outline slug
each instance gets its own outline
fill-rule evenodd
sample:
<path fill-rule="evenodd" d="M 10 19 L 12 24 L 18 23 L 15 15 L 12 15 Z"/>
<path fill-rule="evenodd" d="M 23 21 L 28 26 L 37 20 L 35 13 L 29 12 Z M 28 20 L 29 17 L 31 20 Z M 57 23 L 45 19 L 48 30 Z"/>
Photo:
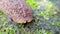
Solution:
<path fill-rule="evenodd" d="M 31 9 L 25 1 L 26 0 L 0 0 L 0 10 L 1 10 L 10 18 L 15 22 L 18 23 L 24 23 L 31 22 L 33 18 L 32 17 L 32 10 Z"/>

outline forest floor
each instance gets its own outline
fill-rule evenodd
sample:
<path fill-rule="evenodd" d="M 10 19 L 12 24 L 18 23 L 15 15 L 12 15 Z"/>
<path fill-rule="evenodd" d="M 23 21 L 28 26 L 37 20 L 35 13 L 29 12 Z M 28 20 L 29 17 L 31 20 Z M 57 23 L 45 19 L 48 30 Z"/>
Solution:
<path fill-rule="evenodd" d="M 60 0 L 34 0 L 36 1 L 31 0 L 27 0 L 27 4 L 28 2 L 30 6 L 31 6 L 33 14 L 33 18 L 32 22 L 24 24 L 18 24 L 12 21 L 11 20 L 10 18 L 5 15 L 1 10 L 0 13 L 0 34 L 60 34 Z M 31 1 L 33 2 L 30 2 Z"/>

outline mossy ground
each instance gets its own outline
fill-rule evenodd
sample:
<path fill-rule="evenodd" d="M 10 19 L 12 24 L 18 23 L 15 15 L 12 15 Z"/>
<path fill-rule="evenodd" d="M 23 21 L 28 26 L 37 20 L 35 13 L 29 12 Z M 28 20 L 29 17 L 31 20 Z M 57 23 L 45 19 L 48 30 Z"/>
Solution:
<path fill-rule="evenodd" d="M 30 7 L 31 6 L 33 13 L 33 21 L 29 23 L 23 24 L 18 24 L 12 21 L 11 20 L 10 18 L 5 15 L 1 10 L 0 12 L 0 34 L 60 34 L 60 10 L 59 5 L 60 7 L 59 2 L 60 0 L 50 0 L 52 1 L 46 0 L 35 0 L 35 3 L 34 0 L 28 0 L 27 3 L 29 3 Z M 33 2 L 30 2 L 31 1 Z"/>

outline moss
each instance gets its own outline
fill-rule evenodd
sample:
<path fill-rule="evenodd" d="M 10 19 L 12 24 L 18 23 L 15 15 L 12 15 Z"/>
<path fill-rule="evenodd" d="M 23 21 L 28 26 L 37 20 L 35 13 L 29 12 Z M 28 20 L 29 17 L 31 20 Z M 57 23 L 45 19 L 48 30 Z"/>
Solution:
<path fill-rule="evenodd" d="M 60 30 L 59 31 L 60 27 L 60 13 L 56 11 L 57 13 L 58 14 L 54 14 L 55 11 L 53 11 L 55 7 L 56 9 L 56 6 L 52 3 L 50 1 L 46 2 L 46 5 L 43 0 L 35 0 L 40 2 L 38 2 L 38 3 L 40 7 L 40 9 L 37 9 L 36 4 L 38 6 L 36 2 L 33 0 L 26 0 L 26 1 L 31 7 L 35 7 L 31 10 L 33 10 L 33 21 L 29 23 L 23 24 L 18 24 L 12 21 L 11 22 L 7 20 L 9 19 L 7 17 L 1 10 L 0 13 L 0 34 L 56 34 L 56 31 L 58 31 L 59 33 L 60 34 Z M 46 20 L 46 18 L 49 18 L 49 20 Z M 31 3 L 31 1 L 32 1 L 32 2 Z M 55 3 L 56 3 L 56 2 L 55 1 Z M 43 6 L 43 7 L 42 8 L 42 6 Z M 35 8 L 36 8 L 36 9 L 35 10 Z M 38 24 L 40 25 L 37 25 Z"/>
<path fill-rule="evenodd" d="M 26 3 L 34 8 L 38 7 L 37 6 L 34 0 L 26 0 Z"/>

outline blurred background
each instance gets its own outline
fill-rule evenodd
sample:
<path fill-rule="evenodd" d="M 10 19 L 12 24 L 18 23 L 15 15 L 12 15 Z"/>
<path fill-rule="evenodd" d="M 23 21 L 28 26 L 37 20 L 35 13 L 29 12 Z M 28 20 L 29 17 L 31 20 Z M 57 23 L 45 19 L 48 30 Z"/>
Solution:
<path fill-rule="evenodd" d="M 0 10 L 0 34 L 60 34 L 60 0 L 25 0 L 27 4 L 31 7 L 33 14 L 33 21 L 29 23 L 23 24 L 18 24 L 12 21 L 11 20 L 11 19 L 4 14 L 5 13 Z"/>

